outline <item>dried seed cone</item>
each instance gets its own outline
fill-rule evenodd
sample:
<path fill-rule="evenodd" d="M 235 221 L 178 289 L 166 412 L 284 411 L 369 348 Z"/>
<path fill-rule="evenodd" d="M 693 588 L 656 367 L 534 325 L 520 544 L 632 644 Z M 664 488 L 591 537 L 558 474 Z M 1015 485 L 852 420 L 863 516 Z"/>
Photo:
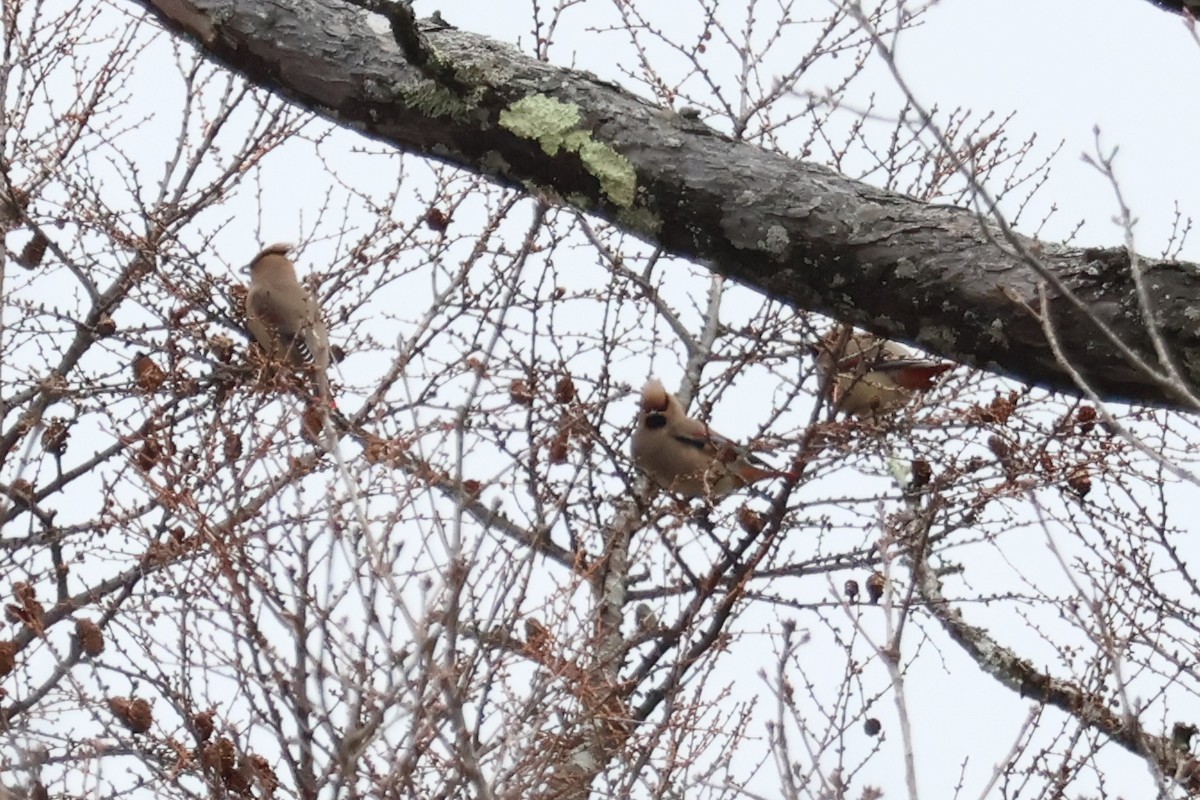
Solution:
<path fill-rule="evenodd" d="M 90 657 L 95 657 L 101 654 L 104 648 L 104 640 L 102 631 L 96 623 L 89 619 L 81 618 L 76 621 L 75 636 L 82 650 Z"/>

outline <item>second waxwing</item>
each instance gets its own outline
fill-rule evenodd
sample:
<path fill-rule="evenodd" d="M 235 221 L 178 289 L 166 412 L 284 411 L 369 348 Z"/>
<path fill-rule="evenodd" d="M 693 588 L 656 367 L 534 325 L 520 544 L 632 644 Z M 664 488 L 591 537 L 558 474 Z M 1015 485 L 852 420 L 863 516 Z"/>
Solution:
<path fill-rule="evenodd" d="M 955 367 L 952 363 L 918 357 L 902 345 L 868 333 L 853 333 L 848 336 L 836 329 L 820 341 L 815 350 L 817 372 L 823 381 L 832 381 L 831 396 L 836 407 L 850 414 L 864 416 L 890 413 L 906 405 L 915 394 L 933 388 L 935 377 Z"/>
<path fill-rule="evenodd" d="M 791 473 L 773 470 L 746 449 L 715 432 L 707 424 L 688 417 L 680 402 L 657 380 L 650 380 L 642 390 L 637 424 L 632 439 L 632 454 L 635 464 L 660 487 L 688 497 L 720 497 L 755 481 L 773 477 L 790 477 Z"/>
<path fill-rule="evenodd" d="M 327 329 L 316 303 L 307 289 L 298 280 L 294 264 L 288 256 L 291 246 L 277 243 L 262 250 L 249 264 L 251 280 L 245 303 L 247 327 L 262 349 L 272 358 L 310 372 L 318 398 L 332 403 L 327 373 L 330 357 Z"/>

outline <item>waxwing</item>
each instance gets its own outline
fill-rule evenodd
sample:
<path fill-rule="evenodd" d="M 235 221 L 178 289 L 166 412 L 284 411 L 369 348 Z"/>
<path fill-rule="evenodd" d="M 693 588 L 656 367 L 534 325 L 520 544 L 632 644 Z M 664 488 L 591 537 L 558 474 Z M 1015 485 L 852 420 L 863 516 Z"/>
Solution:
<path fill-rule="evenodd" d="M 717 498 L 756 481 L 772 477 L 791 477 L 791 473 L 773 470 L 746 449 L 715 432 L 706 424 L 688 417 L 680 402 L 657 380 L 650 380 L 642 390 L 637 425 L 632 438 L 632 453 L 635 464 L 659 486 L 685 496 Z"/>

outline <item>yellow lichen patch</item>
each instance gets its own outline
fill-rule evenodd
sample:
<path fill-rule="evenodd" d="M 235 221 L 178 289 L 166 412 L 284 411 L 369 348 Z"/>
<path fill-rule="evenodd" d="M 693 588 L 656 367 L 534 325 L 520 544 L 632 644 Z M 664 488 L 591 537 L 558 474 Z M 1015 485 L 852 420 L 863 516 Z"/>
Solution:
<path fill-rule="evenodd" d="M 576 153 L 588 172 L 599 181 L 601 189 L 612 202 L 623 208 L 632 206 L 636 195 L 637 175 L 630 161 L 609 145 L 594 139 L 591 132 L 581 127 L 582 117 L 579 107 L 544 95 L 532 95 L 521 99 L 500 114 L 499 121 L 502 127 L 519 136 L 536 141 L 547 155 L 554 156 L 561 152 Z"/>

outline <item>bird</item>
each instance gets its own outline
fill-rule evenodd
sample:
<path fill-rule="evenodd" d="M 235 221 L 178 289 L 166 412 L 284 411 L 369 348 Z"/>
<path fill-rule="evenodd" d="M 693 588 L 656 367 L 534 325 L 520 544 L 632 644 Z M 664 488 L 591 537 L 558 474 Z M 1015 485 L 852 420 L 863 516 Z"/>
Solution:
<path fill-rule="evenodd" d="M 746 449 L 715 432 L 707 424 L 688 417 L 681 403 L 656 379 L 652 379 L 642 388 L 638 421 L 630 443 L 634 462 L 658 486 L 686 497 L 719 498 L 758 480 L 776 477 L 793 478 L 794 473 L 772 469 Z"/>
<path fill-rule="evenodd" d="M 310 373 L 317 399 L 329 405 L 333 404 L 327 373 L 330 357 L 327 328 L 316 303 L 309 292 L 298 280 L 293 261 L 288 257 L 292 247 L 287 244 L 273 244 L 256 255 L 247 268 L 251 279 L 245 302 L 247 326 L 254 339 L 269 357 Z"/>
<path fill-rule="evenodd" d="M 846 413 L 861 417 L 885 414 L 895 411 L 908 403 L 915 394 L 933 388 L 935 377 L 955 367 L 953 363 L 919 357 L 901 344 L 867 333 L 851 332 L 849 336 L 836 329 L 823 338 L 814 349 L 817 372 L 823 382 L 831 382 L 831 396 L 835 406 Z"/>

